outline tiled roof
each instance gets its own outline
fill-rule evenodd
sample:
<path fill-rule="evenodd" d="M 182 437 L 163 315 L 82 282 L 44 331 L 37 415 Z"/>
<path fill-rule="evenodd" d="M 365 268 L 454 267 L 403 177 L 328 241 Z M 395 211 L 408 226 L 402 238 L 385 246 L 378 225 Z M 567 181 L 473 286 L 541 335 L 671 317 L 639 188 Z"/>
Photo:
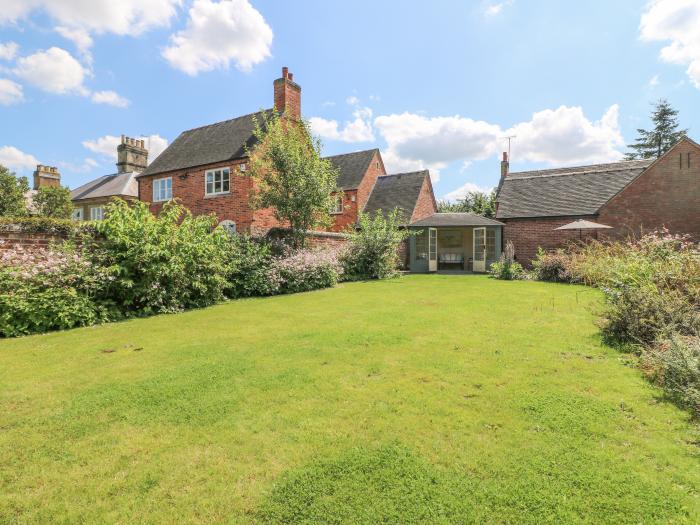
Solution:
<path fill-rule="evenodd" d="M 189 130 L 182 133 L 147 167 L 141 175 L 149 175 L 240 158 L 246 155 L 246 147 L 251 148 L 256 142 L 253 132 L 255 127 L 254 117 L 258 115 L 258 121 L 262 124 L 262 114 L 258 112 L 221 122 Z M 273 110 L 266 110 L 267 114 Z"/>
<path fill-rule="evenodd" d="M 378 148 L 369 150 L 326 157 L 331 163 L 339 169 L 338 184 L 339 189 L 345 190 L 356 189 L 360 184 L 368 168 L 373 157 L 378 152 Z"/>
<path fill-rule="evenodd" d="M 597 213 L 599 209 L 647 168 L 654 160 L 629 161 L 595 165 L 509 173 L 503 182 L 497 198 L 498 202 L 497 218 L 537 217 L 591 215 Z"/>
<path fill-rule="evenodd" d="M 489 218 L 471 213 L 436 213 L 428 217 L 411 223 L 410 226 L 431 227 L 466 226 L 502 226 L 503 223 Z"/>
<path fill-rule="evenodd" d="M 93 180 L 71 191 L 71 200 L 78 200 L 116 196 L 138 197 L 138 189 L 137 172 L 128 172 L 126 173 L 106 175 Z"/>
<path fill-rule="evenodd" d="M 380 209 L 385 214 L 395 208 L 402 209 L 405 220 L 409 221 L 416 206 L 422 185 L 429 174 L 428 170 L 421 170 L 423 171 L 390 175 L 378 177 L 364 210 L 364 212 L 373 214 Z"/>

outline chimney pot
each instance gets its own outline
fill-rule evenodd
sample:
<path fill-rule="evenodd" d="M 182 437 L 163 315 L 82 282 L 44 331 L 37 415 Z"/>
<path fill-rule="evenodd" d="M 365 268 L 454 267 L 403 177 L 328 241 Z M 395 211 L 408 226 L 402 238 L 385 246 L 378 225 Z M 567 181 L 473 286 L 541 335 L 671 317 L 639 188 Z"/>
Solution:
<path fill-rule="evenodd" d="M 293 81 L 293 73 L 289 73 L 288 75 L 288 79 L 291 81 Z"/>
<path fill-rule="evenodd" d="M 287 79 L 288 77 L 288 66 L 287 68 L 286 66 L 282 68 L 282 78 Z"/>
<path fill-rule="evenodd" d="M 506 162 L 508 161 L 508 154 L 507 152 L 503 152 L 502 156 L 502 160 Z"/>

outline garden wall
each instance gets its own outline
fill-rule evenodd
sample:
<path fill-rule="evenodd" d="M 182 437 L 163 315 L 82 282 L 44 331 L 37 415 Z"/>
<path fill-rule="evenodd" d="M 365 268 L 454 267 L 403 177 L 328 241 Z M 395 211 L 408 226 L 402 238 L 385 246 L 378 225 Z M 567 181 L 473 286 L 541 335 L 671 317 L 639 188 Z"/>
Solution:
<path fill-rule="evenodd" d="M 19 227 L 10 225 L 6 225 L 0 228 L 0 250 L 8 250 L 20 247 L 26 250 L 39 249 L 43 249 L 54 243 L 60 243 L 67 239 L 68 235 L 64 233 L 46 232 L 30 232 L 24 231 Z"/>

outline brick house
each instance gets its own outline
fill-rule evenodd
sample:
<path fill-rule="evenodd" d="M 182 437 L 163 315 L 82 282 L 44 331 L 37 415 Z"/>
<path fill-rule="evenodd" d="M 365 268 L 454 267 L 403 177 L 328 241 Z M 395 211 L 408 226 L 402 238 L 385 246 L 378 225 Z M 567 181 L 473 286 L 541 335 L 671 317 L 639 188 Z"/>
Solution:
<path fill-rule="evenodd" d="M 258 112 L 182 132 L 138 177 L 138 199 L 149 202 L 153 213 L 158 213 L 166 201 L 175 198 L 195 214 L 215 214 L 219 221 L 230 230 L 245 232 L 255 235 L 264 235 L 274 228 L 282 227 L 269 209 L 252 209 L 249 198 L 254 190 L 254 181 L 247 173 L 249 160 L 248 153 L 256 143 L 254 132 L 256 118 L 261 117 Z M 365 210 L 403 208 L 408 218 L 414 220 L 437 211 L 431 183 L 427 171 L 419 174 L 387 175 L 379 149 L 374 149 L 327 157 L 339 170 L 338 184 L 339 198 L 332 212 L 333 222 L 330 232 L 340 232 L 356 224 L 359 212 Z M 301 88 L 286 67 L 282 69 L 282 77 L 273 82 L 273 107 L 265 112 L 277 111 L 286 119 L 297 120 L 301 118 Z M 388 187 L 405 188 L 419 180 L 416 192 L 385 192 Z M 401 196 L 401 200 L 392 200 L 385 195 Z"/>
<path fill-rule="evenodd" d="M 522 172 L 509 172 L 507 155 L 502 159 L 496 218 L 503 223 L 503 240 L 513 242 L 517 259 L 527 265 L 535 256 L 538 248 L 553 249 L 579 238 L 579 231 L 563 231 L 554 229 L 579 218 L 611 226 L 612 229 L 583 235 L 598 235 L 602 238 L 621 239 L 666 227 L 671 233 L 691 235 L 696 240 L 700 239 L 700 145 L 688 138 L 684 138 L 660 158 Z"/>
<path fill-rule="evenodd" d="M 148 151 L 145 146 L 144 140 L 130 138 L 122 135 L 120 143 L 117 147 L 117 173 L 102 176 L 92 180 L 71 191 L 71 199 L 74 205 L 73 220 L 99 220 L 103 218 L 105 206 L 114 198 L 119 198 L 129 201 L 138 199 L 138 182 L 136 178 L 139 173 L 146 169 L 148 162 Z"/>

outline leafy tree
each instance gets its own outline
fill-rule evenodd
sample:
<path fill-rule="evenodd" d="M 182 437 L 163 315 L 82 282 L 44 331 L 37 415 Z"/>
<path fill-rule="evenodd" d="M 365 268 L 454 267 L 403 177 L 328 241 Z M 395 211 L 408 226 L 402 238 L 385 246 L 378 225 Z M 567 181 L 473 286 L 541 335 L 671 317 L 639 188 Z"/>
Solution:
<path fill-rule="evenodd" d="M 294 247 L 304 246 L 305 238 L 304 232 L 320 225 L 330 224 L 330 211 L 334 199 L 331 195 L 337 188 L 337 169 L 328 161 L 321 158 L 321 143 L 319 139 L 311 136 L 308 124 L 303 121 L 293 122 L 280 118 L 275 112 L 271 114 L 262 113 L 262 120 L 256 119 L 254 134 L 259 141 L 250 157 L 250 173 L 257 183 L 256 193 L 251 197 L 255 208 L 271 208 L 276 218 L 290 227 Z"/>
<path fill-rule="evenodd" d="M 350 231 L 349 249 L 344 256 L 343 263 L 346 276 L 351 279 L 382 279 L 396 276 L 399 259 L 399 248 L 402 242 L 413 234 L 400 226 L 404 223 L 403 215 L 397 208 L 386 214 L 377 211 L 374 216 L 360 212 L 358 220 L 358 228 Z"/>
<path fill-rule="evenodd" d="M 486 217 L 491 218 L 495 217 L 496 209 L 496 191 L 494 188 L 491 192 L 487 193 L 486 192 L 474 191 L 467 192 L 464 198 L 455 202 L 445 201 L 439 201 L 438 206 L 439 212 L 463 212 L 472 213 Z"/>
<path fill-rule="evenodd" d="M 25 194 L 29 191 L 29 186 L 26 177 L 16 177 L 14 173 L 4 166 L 0 165 L 0 216 L 8 216 L 17 217 L 26 216 L 28 212 Z"/>
<path fill-rule="evenodd" d="M 38 214 L 43 216 L 57 218 L 67 219 L 71 218 L 73 207 L 69 189 L 65 187 L 49 187 L 45 186 L 39 188 L 33 199 L 34 205 Z"/>
<path fill-rule="evenodd" d="M 678 111 L 674 109 L 666 99 L 660 99 L 656 103 L 651 115 L 651 119 L 654 126 L 652 130 L 636 129 L 639 135 L 634 144 L 627 145 L 633 150 L 628 152 L 625 158 L 627 160 L 659 158 L 687 134 L 688 129 L 678 129 L 679 125 L 677 117 Z"/>

